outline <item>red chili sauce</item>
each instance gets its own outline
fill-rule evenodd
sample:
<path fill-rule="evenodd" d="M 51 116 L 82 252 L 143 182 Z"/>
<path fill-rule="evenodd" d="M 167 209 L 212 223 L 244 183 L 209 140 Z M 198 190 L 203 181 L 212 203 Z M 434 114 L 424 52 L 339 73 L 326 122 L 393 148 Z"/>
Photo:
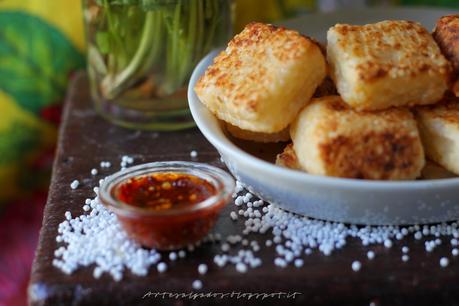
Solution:
<path fill-rule="evenodd" d="M 117 195 L 118 199 L 127 204 L 141 208 L 150 211 L 161 211 L 176 208 L 181 208 L 199 203 L 216 194 L 216 189 L 211 183 L 204 179 L 192 175 L 181 173 L 155 173 L 149 175 L 134 177 L 119 185 L 117 189 Z"/>
<path fill-rule="evenodd" d="M 208 206 L 193 210 L 188 210 L 189 206 L 197 204 L 217 194 L 218 191 L 215 186 L 203 178 L 183 173 L 163 172 L 165 173 L 154 173 L 128 179 L 117 186 L 114 195 L 121 201 L 128 205 L 140 208 L 146 212 L 146 214 L 133 213 L 128 215 L 118 214 L 118 218 L 129 236 L 134 240 L 144 246 L 161 250 L 169 250 L 181 248 L 200 240 L 206 235 L 216 222 L 220 210 L 224 205 L 226 200 L 220 199 Z M 164 214 L 167 210 L 171 210 L 169 214 Z"/>

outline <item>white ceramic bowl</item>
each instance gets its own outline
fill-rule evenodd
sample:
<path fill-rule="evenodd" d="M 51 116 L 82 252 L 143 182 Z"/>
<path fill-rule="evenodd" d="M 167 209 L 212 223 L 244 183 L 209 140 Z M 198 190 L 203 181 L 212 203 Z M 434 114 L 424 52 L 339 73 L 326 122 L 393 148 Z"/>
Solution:
<path fill-rule="evenodd" d="M 195 83 L 209 65 L 218 52 L 218 50 L 211 53 L 199 63 L 191 77 L 188 94 L 189 103 L 192 114 L 200 130 L 219 152 L 229 169 L 238 180 L 250 187 L 251 191 L 266 200 L 292 212 L 311 217 L 327 220 L 361 224 L 414 224 L 439 222 L 459 219 L 459 178 L 394 182 L 384 181 L 373 181 L 316 176 L 301 172 L 280 167 L 273 164 L 273 157 L 281 148 L 275 145 L 262 145 L 249 142 L 236 140 L 227 135 L 218 119 L 206 109 L 194 92 Z M 428 9 L 379 9 L 307 16 L 282 23 L 288 27 L 296 29 L 309 36 L 323 40 L 328 28 L 338 22 L 345 23 L 361 24 L 380 21 L 386 19 L 407 19 L 421 22 L 430 30 L 438 17 L 451 13 L 451 11 Z"/>

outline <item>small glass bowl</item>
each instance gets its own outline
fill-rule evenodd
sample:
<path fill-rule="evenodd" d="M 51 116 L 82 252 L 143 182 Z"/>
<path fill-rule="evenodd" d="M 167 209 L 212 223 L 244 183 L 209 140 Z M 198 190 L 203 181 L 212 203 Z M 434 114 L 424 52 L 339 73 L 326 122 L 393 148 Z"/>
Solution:
<path fill-rule="evenodd" d="M 221 169 L 206 164 L 180 161 L 171 161 L 169 162 L 156 162 L 139 165 L 118 172 L 105 179 L 99 190 L 99 196 L 103 205 L 114 212 L 129 237 L 143 246 L 160 250 L 169 250 L 178 249 L 197 242 L 203 238 L 215 224 L 220 211 L 229 201 L 234 190 L 235 182 L 231 175 Z M 206 180 L 215 187 L 216 193 L 210 197 L 196 204 L 187 206 L 179 205 L 170 209 L 157 211 L 145 209 L 124 203 L 117 198 L 116 191 L 121 184 L 132 178 L 157 173 L 164 173 L 166 172 L 192 175 Z"/>

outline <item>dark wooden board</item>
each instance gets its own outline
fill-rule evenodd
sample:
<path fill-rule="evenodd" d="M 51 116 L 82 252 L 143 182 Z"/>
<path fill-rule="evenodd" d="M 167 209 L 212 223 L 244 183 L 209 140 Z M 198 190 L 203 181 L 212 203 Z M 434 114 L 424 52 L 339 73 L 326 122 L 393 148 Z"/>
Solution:
<path fill-rule="evenodd" d="M 379 305 L 459 305 L 459 260 L 452 259 L 449 267 L 440 269 L 439 262 L 440 256 L 449 256 L 451 247 L 446 239 L 433 253 L 426 253 L 422 241 L 407 240 L 396 242 L 390 250 L 380 246 L 370 248 L 362 246 L 359 241 L 351 241 L 341 250 L 327 257 L 317 252 L 304 258 L 305 263 L 302 269 L 290 267 L 284 269 L 273 266 L 274 249 L 264 247 L 264 242 L 269 236 L 256 235 L 250 238 L 260 241 L 263 266 L 240 275 L 231 265 L 221 269 L 212 264 L 212 257 L 219 252 L 219 244 L 205 244 L 187 257 L 170 264 L 167 273 L 159 274 L 153 268 L 147 277 L 138 277 L 127 273 L 122 281 L 116 282 L 106 275 L 97 280 L 92 277 L 92 269 L 82 269 L 71 275 L 66 275 L 52 266 L 53 254 L 57 246 L 55 239 L 58 224 L 64 220 L 64 212 L 70 210 L 74 216 L 81 214 L 84 199 L 93 195 L 91 186 L 104 174 L 109 174 L 115 167 L 102 172 L 97 178 L 91 178 L 89 171 L 103 160 L 111 161 L 114 166 L 118 166 L 121 156 L 125 154 L 135 157 L 136 163 L 165 160 L 190 160 L 190 151 L 195 150 L 199 152 L 198 161 L 224 167 L 217 153 L 196 128 L 178 132 L 159 133 L 128 130 L 114 126 L 99 117 L 93 110 L 89 96 L 87 78 L 81 73 L 73 82 L 67 98 L 50 189 L 29 288 L 29 305 L 154 305 L 158 304 L 187 305 L 219 304 L 330 305 L 369 305 L 371 301 Z M 201 292 L 301 292 L 295 299 L 280 299 L 250 300 L 237 298 L 184 300 L 156 298 L 141 298 L 148 292 L 190 292 L 192 280 L 202 278 L 204 286 Z M 224 236 L 238 232 L 241 227 L 228 217 L 229 211 L 234 207 L 228 206 L 220 218 L 216 230 Z M 404 263 L 401 259 L 403 245 L 410 246 L 410 262 Z M 197 267 L 198 263 L 207 263 L 210 271 L 204 276 L 198 276 Z M 352 272 L 351 263 L 355 260 L 362 261 L 362 271 Z M 84 184 L 73 192 L 69 186 L 73 179 L 78 179 Z M 373 261 L 366 260 L 366 253 L 371 248 L 377 255 Z"/>

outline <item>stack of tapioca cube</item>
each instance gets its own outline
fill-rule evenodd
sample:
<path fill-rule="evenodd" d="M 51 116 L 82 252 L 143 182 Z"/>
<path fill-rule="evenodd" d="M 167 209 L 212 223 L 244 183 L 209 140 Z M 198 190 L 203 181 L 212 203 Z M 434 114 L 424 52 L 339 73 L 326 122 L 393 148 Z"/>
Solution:
<path fill-rule="evenodd" d="M 225 50 L 218 55 L 194 88 L 198 96 L 211 112 L 224 122 L 229 133 L 238 138 L 264 142 L 292 141 L 278 157 L 276 162 L 281 165 L 319 175 L 378 180 L 407 180 L 419 178 L 428 159 L 459 176 L 459 99 L 459 83 L 454 80 L 459 70 L 459 16 L 449 16 L 439 19 L 433 35 L 418 23 L 409 21 L 385 21 L 361 26 L 338 24 L 328 29 L 326 51 L 317 42 L 294 31 L 260 23 L 252 23 L 232 39 Z"/>

